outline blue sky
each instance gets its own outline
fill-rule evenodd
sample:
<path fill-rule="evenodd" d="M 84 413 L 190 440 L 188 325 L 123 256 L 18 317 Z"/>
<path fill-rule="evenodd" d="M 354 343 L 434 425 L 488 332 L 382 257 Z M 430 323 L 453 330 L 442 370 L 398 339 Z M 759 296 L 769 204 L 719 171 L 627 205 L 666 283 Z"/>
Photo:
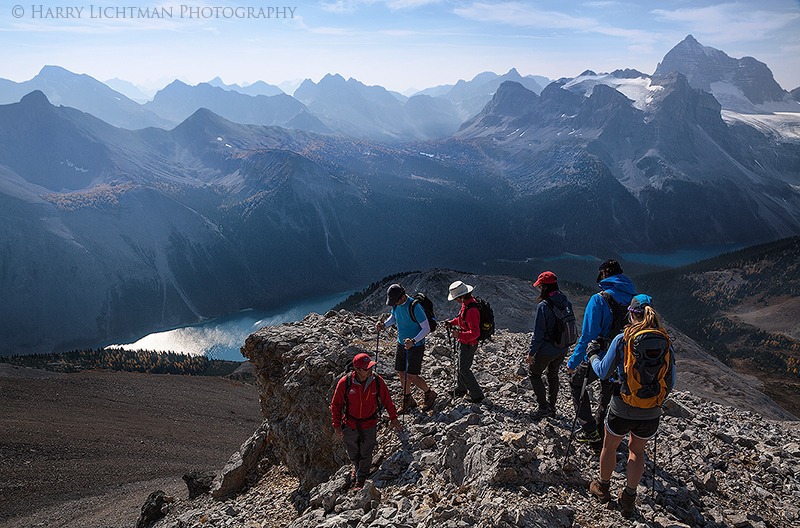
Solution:
<path fill-rule="evenodd" d="M 783 88 L 789 90 L 800 86 L 800 0 L 758 0 L 719 2 L 707 0 L 595 1 L 509 1 L 391 0 L 265 1 L 187 0 L 145 2 L 89 0 L 19 2 L 13 0 L 0 7 L 1 78 L 23 81 L 33 77 L 44 65 L 53 64 L 103 80 L 118 77 L 155 90 L 176 78 L 194 84 L 219 76 L 227 83 L 247 84 L 261 79 L 272 84 L 307 78 L 317 81 L 328 72 L 403 92 L 469 79 L 484 71 L 503 73 L 514 67 L 523 75 L 542 75 L 552 79 L 575 76 L 585 70 L 606 71 L 631 67 L 652 74 L 663 55 L 690 33 L 704 45 L 720 49 L 733 57 L 752 56 L 768 65 Z M 285 7 L 282 18 L 267 9 Z M 262 13 L 272 18 L 254 18 Z"/>

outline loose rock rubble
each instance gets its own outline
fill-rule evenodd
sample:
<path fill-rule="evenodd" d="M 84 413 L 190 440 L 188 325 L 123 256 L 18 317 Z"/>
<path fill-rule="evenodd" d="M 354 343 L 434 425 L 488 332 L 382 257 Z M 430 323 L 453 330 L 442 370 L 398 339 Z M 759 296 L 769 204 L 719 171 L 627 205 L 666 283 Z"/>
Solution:
<path fill-rule="evenodd" d="M 430 413 L 415 412 L 401 418 L 405 432 L 398 436 L 381 424 L 372 477 L 361 490 L 350 490 L 350 469 L 341 444 L 333 439 L 328 408 L 334 385 L 359 346 L 375 354 L 374 318 L 342 311 L 308 315 L 303 321 L 262 329 L 249 337 L 242 351 L 255 366 L 265 420 L 261 430 L 267 440 L 261 462 L 250 466 L 240 494 L 220 502 L 207 494 L 193 500 L 177 499 L 167 516 L 152 525 L 158 528 L 230 527 L 453 527 L 480 526 L 507 527 L 787 527 L 800 525 L 800 480 L 795 473 L 800 457 L 800 422 L 764 420 L 760 415 L 704 400 L 687 391 L 673 391 L 657 439 L 648 444 L 646 472 L 638 491 L 637 511 L 631 519 L 622 518 L 614 500 L 604 506 L 588 494 L 588 482 L 598 474 L 598 455 L 588 446 L 573 441 L 566 465 L 565 460 L 574 415 L 566 375 L 562 374 L 557 416 L 534 424 L 529 416 L 536 407 L 523 361 L 530 335 L 498 331 L 493 342 L 482 343 L 473 368 L 488 397 L 479 404 L 446 396 L 453 380 L 453 354 L 441 330 L 428 339 L 423 373 L 440 396 Z M 401 384 L 390 369 L 393 359 L 392 339 L 384 334 L 379 344 L 379 370 L 396 396 Z M 612 496 L 623 486 L 627 452 L 622 444 L 612 482 Z"/>

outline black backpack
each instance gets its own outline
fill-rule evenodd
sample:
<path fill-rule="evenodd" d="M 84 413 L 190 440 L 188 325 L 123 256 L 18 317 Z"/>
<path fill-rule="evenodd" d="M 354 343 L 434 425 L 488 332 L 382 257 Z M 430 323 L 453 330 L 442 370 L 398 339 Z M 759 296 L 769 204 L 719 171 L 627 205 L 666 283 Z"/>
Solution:
<path fill-rule="evenodd" d="M 478 338 L 479 341 L 491 340 L 495 330 L 495 320 L 493 311 L 490 304 L 482 298 L 475 297 L 475 301 L 468 304 L 465 311 L 465 318 L 466 316 L 466 310 L 473 307 L 473 306 L 478 308 L 480 316 L 480 335 Z"/>
<path fill-rule="evenodd" d="M 432 301 L 423 293 L 419 292 L 412 296 L 412 301 L 409 306 L 409 311 L 411 318 L 415 323 L 419 324 L 414 314 L 414 311 L 416 304 L 421 304 L 424 311 L 430 327 L 430 332 L 433 332 L 437 328 L 438 324 L 435 315 L 433 304 Z"/>
<path fill-rule="evenodd" d="M 578 339 L 578 329 L 575 315 L 569 302 L 563 310 L 559 308 L 550 300 L 546 298 L 545 302 L 551 309 L 556 316 L 555 333 L 549 341 L 557 348 L 566 348 L 575 344 Z"/>
<path fill-rule="evenodd" d="M 608 337 L 608 344 L 615 337 L 622 332 L 627 323 L 628 308 L 629 304 L 622 304 L 616 301 L 608 291 L 601 291 L 600 295 L 610 307 L 612 315 L 612 320 Z"/>

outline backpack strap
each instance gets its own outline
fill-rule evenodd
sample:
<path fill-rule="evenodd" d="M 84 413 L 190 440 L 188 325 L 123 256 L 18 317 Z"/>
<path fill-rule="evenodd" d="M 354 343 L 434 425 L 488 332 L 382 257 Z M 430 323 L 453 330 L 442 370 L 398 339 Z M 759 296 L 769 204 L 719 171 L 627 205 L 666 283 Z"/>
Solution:
<path fill-rule="evenodd" d="M 618 334 L 625 325 L 624 319 L 623 321 L 617 321 L 621 317 L 625 317 L 620 313 L 625 309 L 623 305 L 617 301 L 609 291 L 603 289 L 599 294 L 606 302 L 610 310 L 612 318 L 609 327 L 609 336 L 599 336 L 609 341 L 606 345 L 610 344 L 610 340 L 615 337 L 614 330 L 615 326 L 617 326 Z"/>
<path fill-rule="evenodd" d="M 382 412 L 383 408 L 380 398 L 380 382 L 381 378 L 377 374 L 373 376 L 376 389 L 376 409 L 373 414 L 365 418 L 357 418 L 349 414 L 349 401 L 348 397 L 349 391 L 352 385 L 352 379 L 355 374 L 355 372 L 347 374 L 345 385 L 345 394 L 343 410 L 345 419 L 350 419 L 356 422 L 357 429 L 361 429 L 361 423 L 378 418 Z"/>
<path fill-rule="evenodd" d="M 542 300 L 551 310 L 557 321 L 559 316 L 555 313 L 555 306 L 551 299 L 547 298 Z M 548 332 L 547 318 L 545 314 L 545 328 L 548 334 L 550 334 L 549 330 Z M 552 334 L 548 336 L 548 342 L 552 343 L 554 342 Z"/>
<path fill-rule="evenodd" d="M 419 325 L 419 323 L 416 318 L 414 314 L 414 309 L 419 302 L 418 300 L 412 297 L 412 301 L 409 305 L 409 314 L 413 322 Z"/>

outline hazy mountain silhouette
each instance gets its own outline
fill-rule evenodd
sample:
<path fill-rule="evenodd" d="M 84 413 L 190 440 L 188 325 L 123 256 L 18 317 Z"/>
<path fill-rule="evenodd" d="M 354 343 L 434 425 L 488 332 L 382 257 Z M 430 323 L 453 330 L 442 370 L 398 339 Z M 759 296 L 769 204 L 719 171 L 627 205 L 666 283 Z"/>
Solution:
<path fill-rule="evenodd" d="M 179 123 L 201 108 L 206 108 L 225 118 L 235 122 L 245 124 L 275 125 L 293 128 L 288 124 L 299 115 L 307 112 L 306 106 L 294 98 L 282 93 L 272 96 L 257 95 L 251 96 L 202 83 L 195 86 L 190 86 L 180 81 L 175 81 L 156 94 L 152 101 L 146 103 L 145 107 L 173 122 Z M 328 131 L 325 125 L 310 116 L 303 123 L 307 130 L 322 132 Z"/>
<path fill-rule="evenodd" d="M 570 253 L 597 256 L 627 251 L 658 252 L 711 244 L 748 244 L 800 233 L 800 144 L 789 139 L 772 137 L 744 123 L 728 124 L 721 118 L 721 106 L 710 93 L 694 88 L 680 72 L 652 77 L 630 69 L 607 74 L 590 72 L 550 84 L 538 95 L 516 81 L 500 84 L 481 111 L 448 136 L 458 121 L 452 100 L 422 95 L 405 99 L 383 89 L 330 74 L 317 84 L 307 81 L 296 94 L 306 105 L 286 95 L 252 97 L 206 84 L 190 87 L 177 81 L 164 89 L 147 105 L 180 122 L 171 130 L 148 128 L 134 131 L 118 128 L 75 108 L 52 106 L 40 91 L 0 108 L 0 230 L 5 244 L 0 286 L 4 292 L 2 340 L 11 351 L 87 346 L 248 308 L 267 308 L 298 298 L 348 289 L 397 270 L 437 267 L 530 273 L 532 259 Z M 486 86 L 498 76 L 486 74 L 475 79 Z"/>
<path fill-rule="evenodd" d="M 143 107 L 139 104 L 101 82 L 87 75 L 79 75 L 57 66 L 45 66 L 33 79 L 19 83 L 3 79 L 0 83 L 0 104 L 16 103 L 26 94 L 36 90 L 42 91 L 54 105 L 68 106 L 91 114 L 115 126 L 131 129 L 139 129 L 151 126 L 161 127 L 168 126 L 169 122 Z"/>
<path fill-rule="evenodd" d="M 216 77 L 207 83 L 207 84 L 227 90 L 234 91 L 247 95 L 254 96 L 262 95 L 267 96 L 271 96 L 284 94 L 283 90 L 278 87 L 262 81 L 258 81 L 243 87 L 237 84 L 227 85 L 222 81 L 220 77 Z"/>
<path fill-rule="evenodd" d="M 501 84 L 506 81 L 516 81 L 538 95 L 550 81 L 546 78 L 541 76 L 529 76 L 523 77 L 513 68 L 505 74 L 499 75 L 492 72 L 484 72 L 475 76 L 471 81 L 460 80 L 454 85 L 443 85 L 419 91 L 416 95 L 427 95 L 432 97 L 443 98 L 449 101 L 456 107 L 459 117 L 463 121 L 476 115 L 490 100 Z"/>

